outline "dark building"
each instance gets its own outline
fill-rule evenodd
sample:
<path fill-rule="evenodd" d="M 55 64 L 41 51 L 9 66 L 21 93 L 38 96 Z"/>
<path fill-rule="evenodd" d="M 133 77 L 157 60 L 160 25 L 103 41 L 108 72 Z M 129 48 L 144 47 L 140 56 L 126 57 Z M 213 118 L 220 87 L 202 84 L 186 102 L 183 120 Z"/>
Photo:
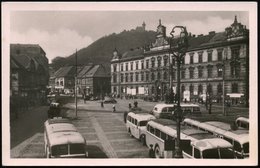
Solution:
<path fill-rule="evenodd" d="M 10 100 L 12 107 L 17 107 L 18 109 L 23 107 L 27 107 L 44 103 L 46 102 L 47 88 L 49 78 L 48 61 L 46 57 L 46 53 L 44 51 L 39 45 L 35 44 L 11 44 L 10 47 Z"/>

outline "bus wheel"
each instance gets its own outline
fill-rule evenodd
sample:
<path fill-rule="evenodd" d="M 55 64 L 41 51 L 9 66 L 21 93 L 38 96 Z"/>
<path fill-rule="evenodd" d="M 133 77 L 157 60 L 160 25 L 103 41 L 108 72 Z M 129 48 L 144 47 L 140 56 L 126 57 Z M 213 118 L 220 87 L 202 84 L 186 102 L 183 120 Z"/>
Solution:
<path fill-rule="evenodd" d="M 155 158 L 160 158 L 160 149 L 158 145 L 155 147 L 154 153 L 155 151 Z"/>
<path fill-rule="evenodd" d="M 144 147 L 146 144 L 145 139 L 145 135 L 142 134 L 140 138 L 140 140 Z"/>

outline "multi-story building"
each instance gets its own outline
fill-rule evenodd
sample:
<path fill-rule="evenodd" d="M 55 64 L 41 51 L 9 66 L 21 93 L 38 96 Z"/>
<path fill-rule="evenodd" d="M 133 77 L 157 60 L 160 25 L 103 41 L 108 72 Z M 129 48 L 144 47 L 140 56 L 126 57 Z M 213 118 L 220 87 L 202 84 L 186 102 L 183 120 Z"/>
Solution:
<path fill-rule="evenodd" d="M 31 44 L 11 44 L 10 47 L 10 93 L 11 97 L 10 98 L 12 107 L 17 107 L 19 108 L 32 106 L 37 104 L 46 103 L 46 98 L 47 93 L 46 91 L 48 83 L 49 77 L 48 64 L 48 60 L 44 51 L 39 45 Z"/>
<path fill-rule="evenodd" d="M 209 95 L 217 101 L 221 101 L 224 93 L 237 101 L 236 97 L 244 96 L 247 102 L 249 95 L 249 31 L 245 26 L 238 22 L 236 16 L 234 22 L 222 32 L 211 31 L 206 35 L 200 35 L 196 36 L 189 33 L 188 39 L 189 45 L 187 52 L 183 59 L 181 67 L 181 99 L 185 98 L 189 101 L 196 101 L 200 98 L 204 99 L 205 95 Z M 160 20 L 157 31 L 156 41 L 149 47 L 131 50 L 126 52 L 121 55 L 114 51 L 114 55 L 111 61 L 111 91 L 116 94 L 123 95 L 154 95 L 163 99 L 165 94 L 169 93 L 171 80 L 174 93 L 176 89 L 176 67 L 174 58 L 170 51 L 169 37 L 166 36 L 166 27 L 162 25 Z"/>

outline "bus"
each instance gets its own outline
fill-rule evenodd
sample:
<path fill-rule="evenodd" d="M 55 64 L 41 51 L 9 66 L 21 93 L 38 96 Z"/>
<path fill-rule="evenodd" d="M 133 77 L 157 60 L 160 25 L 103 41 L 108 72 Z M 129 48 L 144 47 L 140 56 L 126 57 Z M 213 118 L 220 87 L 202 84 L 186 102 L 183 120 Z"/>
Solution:
<path fill-rule="evenodd" d="M 219 137 L 228 141 L 233 145 L 233 148 L 237 158 L 248 158 L 249 156 L 249 130 L 239 127 L 236 129 L 231 129 L 231 125 L 227 123 L 219 121 L 208 121 L 202 122 L 188 118 L 185 118 L 183 122 L 188 126 L 199 129 L 205 131 L 217 137 Z"/>
<path fill-rule="evenodd" d="M 155 105 L 151 113 L 157 118 L 163 118 L 170 119 L 174 119 L 175 107 L 178 104 L 168 104 L 160 103 Z M 199 105 L 191 103 L 181 103 L 180 105 L 183 112 L 183 116 L 187 116 L 194 115 L 198 116 L 202 114 L 201 113 Z"/>
<path fill-rule="evenodd" d="M 129 134 L 139 140 L 140 140 L 143 145 L 145 145 L 145 137 L 146 125 L 149 120 L 155 119 L 156 118 L 152 115 L 148 113 L 138 113 L 130 112 L 127 114 L 126 121 L 126 128 Z"/>
<path fill-rule="evenodd" d="M 55 118 L 51 119 L 48 119 L 44 124 L 44 140 L 45 154 L 46 158 L 85 158 L 89 155 L 86 149 L 86 141 L 84 137 L 78 132 L 76 128 L 68 119 L 60 118 Z"/>
<path fill-rule="evenodd" d="M 238 117 L 235 121 L 236 125 L 239 127 L 245 128 L 245 129 L 249 130 L 249 119 L 245 117 Z"/>
<path fill-rule="evenodd" d="M 180 140 L 189 140 L 191 143 L 183 145 L 182 149 L 183 156 L 184 158 L 205 159 L 234 159 L 235 157 L 232 144 L 225 140 L 214 136 L 204 131 L 188 127 L 182 125 L 181 127 Z M 163 158 L 174 157 L 172 156 L 167 156 L 166 154 L 169 149 L 166 144 L 167 141 L 174 143 L 177 137 L 177 132 L 176 128 L 177 124 L 176 122 L 168 119 L 156 119 L 150 121 L 147 123 L 146 138 L 146 146 L 153 148 L 155 158 Z M 168 144 L 168 145 L 173 146 L 173 144 Z"/>

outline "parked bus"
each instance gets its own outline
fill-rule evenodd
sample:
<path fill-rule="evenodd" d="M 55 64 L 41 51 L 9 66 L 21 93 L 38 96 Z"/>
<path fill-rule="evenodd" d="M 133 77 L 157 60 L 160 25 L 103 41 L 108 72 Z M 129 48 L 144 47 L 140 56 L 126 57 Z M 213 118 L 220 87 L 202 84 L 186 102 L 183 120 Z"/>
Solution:
<path fill-rule="evenodd" d="M 248 158 L 249 156 L 249 130 L 240 127 L 236 128 L 238 129 L 232 130 L 230 124 L 224 122 L 216 121 L 211 121 L 201 122 L 191 119 L 187 118 L 183 120 L 186 126 L 187 125 L 201 130 L 206 131 L 213 135 L 224 139 L 230 142 L 233 146 L 234 151 L 237 157 L 240 158 Z"/>
<path fill-rule="evenodd" d="M 173 119 L 175 111 L 176 108 L 174 107 L 178 104 L 166 104 L 162 103 L 160 104 L 156 104 L 153 109 L 152 112 L 152 113 L 156 118 L 160 118 Z M 180 105 L 183 112 L 183 116 L 192 115 L 197 115 L 195 116 L 201 115 L 201 113 L 199 105 L 191 103 L 181 103 Z"/>
<path fill-rule="evenodd" d="M 234 158 L 234 153 L 232 147 L 234 146 L 227 141 L 220 138 L 215 137 L 207 132 L 185 126 L 181 126 L 181 131 L 180 135 L 182 140 L 190 140 L 190 143 L 184 146 L 182 152 L 184 158 L 193 158 L 198 159 L 196 158 L 213 159 L 223 159 Z M 155 158 L 163 158 L 169 156 L 165 156 L 165 148 L 167 148 L 165 141 L 172 141 L 173 144 L 177 137 L 176 122 L 168 119 L 155 119 L 157 120 L 152 120 L 147 123 L 146 140 L 146 145 L 153 148 Z M 172 144 L 167 144 L 170 145 Z"/>
<path fill-rule="evenodd" d="M 249 130 L 249 119 L 245 117 L 238 117 L 235 122 L 237 123 L 235 124 L 239 127 L 245 128 L 245 129 Z"/>
<path fill-rule="evenodd" d="M 88 156 L 88 154 L 86 150 L 86 142 L 84 137 L 78 132 L 76 128 L 69 120 L 61 118 L 56 118 L 52 119 L 48 119 L 44 124 L 44 138 L 45 154 L 47 158 L 84 158 Z"/>
<path fill-rule="evenodd" d="M 152 115 L 147 113 L 139 113 L 129 112 L 127 116 L 126 125 L 127 130 L 130 135 L 141 141 L 144 146 L 145 144 L 145 136 L 146 126 L 147 122 L 156 118 Z"/>

